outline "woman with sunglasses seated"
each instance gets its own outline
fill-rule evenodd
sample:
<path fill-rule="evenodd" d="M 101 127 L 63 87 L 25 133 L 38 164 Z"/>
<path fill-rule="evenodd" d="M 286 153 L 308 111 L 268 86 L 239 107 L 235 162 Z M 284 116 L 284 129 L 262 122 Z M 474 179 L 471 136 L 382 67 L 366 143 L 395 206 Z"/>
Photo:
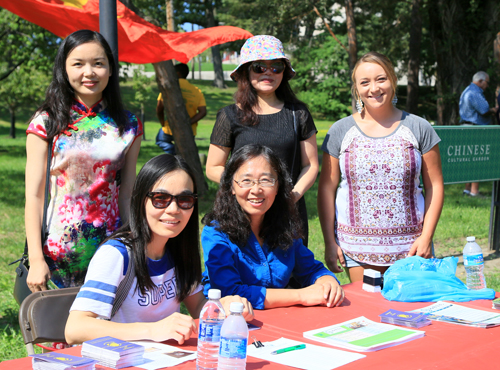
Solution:
<path fill-rule="evenodd" d="M 315 259 L 313 253 L 304 246 L 301 239 L 300 219 L 292 198 L 290 177 L 283 162 L 270 148 L 255 144 L 245 146 L 234 153 L 226 166 L 214 204 L 212 211 L 203 218 L 205 225 L 202 234 L 202 245 L 204 253 L 205 269 L 202 282 L 205 294 L 212 288 L 220 289 L 223 295 L 237 294 L 248 299 L 254 308 L 259 309 L 298 305 L 310 306 L 321 305 L 332 307 L 340 305 L 344 298 L 343 290 L 335 276 L 320 262 Z M 301 285 L 302 289 L 285 289 L 292 275 Z"/>
<path fill-rule="evenodd" d="M 307 245 L 308 233 L 307 215 L 303 194 L 314 184 L 318 171 L 318 161 L 315 124 L 306 106 L 296 98 L 290 87 L 288 80 L 294 77 L 295 73 L 284 53 L 282 43 L 273 36 L 259 35 L 248 39 L 241 49 L 239 66 L 232 72 L 231 78 L 238 83 L 238 89 L 235 95 L 236 104 L 225 107 L 219 111 L 210 140 L 210 144 L 206 167 L 207 178 L 218 183 L 230 153 L 248 144 L 260 144 L 270 147 L 285 163 L 292 178 L 293 184 L 292 194 L 293 200 L 298 205 L 304 232 L 304 244 Z"/>
<path fill-rule="evenodd" d="M 198 316 L 206 300 L 200 287 L 201 267 L 199 252 L 198 211 L 194 176 L 185 162 L 180 157 L 164 154 L 149 160 L 140 171 L 134 185 L 131 201 L 129 222 L 104 242 L 92 258 L 85 281 L 72 306 L 66 326 L 66 341 L 73 344 L 100 337 L 109 336 L 124 340 L 139 340 L 144 339 L 158 341 L 174 339 L 181 345 L 192 333 L 197 331 L 194 320 Z M 221 300 L 226 309 L 231 301 L 242 301 L 245 307 L 244 316 L 250 321 L 253 317 L 252 307 L 244 297 L 226 297 Z M 128 291 L 120 297 L 116 296 L 119 285 L 127 275 L 133 279 Z M 181 301 L 185 304 L 191 316 L 179 314 Z M 127 274 L 127 267 L 131 264 L 133 275 Z M 118 304 L 122 297 L 124 303 Z"/>

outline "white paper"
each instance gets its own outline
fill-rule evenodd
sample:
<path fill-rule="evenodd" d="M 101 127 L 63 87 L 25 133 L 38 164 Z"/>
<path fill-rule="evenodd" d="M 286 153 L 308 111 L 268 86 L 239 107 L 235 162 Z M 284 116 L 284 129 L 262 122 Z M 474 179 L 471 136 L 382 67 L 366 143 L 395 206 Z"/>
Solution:
<path fill-rule="evenodd" d="M 305 349 L 296 350 L 275 355 L 271 355 L 272 350 L 273 351 L 304 343 L 285 338 L 281 338 L 271 342 L 264 342 L 264 347 L 257 348 L 252 344 L 248 346 L 247 355 L 261 359 L 301 369 L 312 370 L 327 370 L 334 369 L 367 356 L 364 355 L 345 351 L 323 347 L 307 343 Z"/>
<path fill-rule="evenodd" d="M 145 361 L 143 364 L 134 366 L 148 370 L 154 370 L 162 368 L 175 366 L 184 362 L 191 360 L 196 360 L 196 352 L 160 343 L 149 341 L 134 341 L 131 343 L 135 343 L 145 347 L 144 357 Z"/>
<path fill-rule="evenodd" d="M 448 317 L 450 320 L 441 320 L 438 318 L 428 317 L 432 320 L 435 319 L 442 321 L 473 326 L 495 326 L 500 325 L 500 314 L 497 312 L 493 312 L 476 309 L 441 301 L 426 307 L 411 311 L 429 315 L 442 316 Z M 455 321 L 451 320 L 455 319 Z"/>

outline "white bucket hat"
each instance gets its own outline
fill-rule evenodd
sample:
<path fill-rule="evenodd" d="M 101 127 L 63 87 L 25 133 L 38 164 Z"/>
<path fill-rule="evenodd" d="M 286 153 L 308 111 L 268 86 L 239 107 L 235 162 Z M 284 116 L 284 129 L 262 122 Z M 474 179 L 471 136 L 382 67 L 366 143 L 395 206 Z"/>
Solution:
<path fill-rule="evenodd" d="M 281 41 L 273 36 L 267 35 L 257 35 L 247 40 L 241 49 L 240 54 L 240 63 L 233 71 L 230 76 L 235 81 L 235 72 L 243 65 L 247 63 L 259 60 L 267 60 L 282 59 L 289 68 L 285 70 L 287 72 L 285 77 L 289 80 L 294 77 L 296 73 L 293 69 L 289 60 L 285 55 Z"/>

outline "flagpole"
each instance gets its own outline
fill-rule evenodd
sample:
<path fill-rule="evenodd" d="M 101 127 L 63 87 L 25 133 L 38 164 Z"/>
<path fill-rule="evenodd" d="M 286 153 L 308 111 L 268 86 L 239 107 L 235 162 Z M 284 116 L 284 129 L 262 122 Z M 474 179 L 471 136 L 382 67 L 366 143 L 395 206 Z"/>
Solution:
<path fill-rule="evenodd" d="M 117 23 L 117 13 L 116 0 L 99 0 L 99 24 L 100 32 L 104 37 L 110 46 L 115 60 L 115 63 L 118 67 L 118 46 Z"/>

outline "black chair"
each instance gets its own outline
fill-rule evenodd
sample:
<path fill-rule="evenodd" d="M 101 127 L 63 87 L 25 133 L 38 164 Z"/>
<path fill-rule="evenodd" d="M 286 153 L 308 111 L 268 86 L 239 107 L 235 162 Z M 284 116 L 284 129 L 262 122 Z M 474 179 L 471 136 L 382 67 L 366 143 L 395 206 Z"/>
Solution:
<path fill-rule="evenodd" d="M 34 349 L 33 344 L 48 342 L 65 342 L 65 327 L 69 314 L 69 310 L 81 287 L 60 289 L 41 291 L 30 294 L 23 302 L 19 311 L 19 322 L 22 335 L 27 349 L 28 355 L 34 354 Z"/>

